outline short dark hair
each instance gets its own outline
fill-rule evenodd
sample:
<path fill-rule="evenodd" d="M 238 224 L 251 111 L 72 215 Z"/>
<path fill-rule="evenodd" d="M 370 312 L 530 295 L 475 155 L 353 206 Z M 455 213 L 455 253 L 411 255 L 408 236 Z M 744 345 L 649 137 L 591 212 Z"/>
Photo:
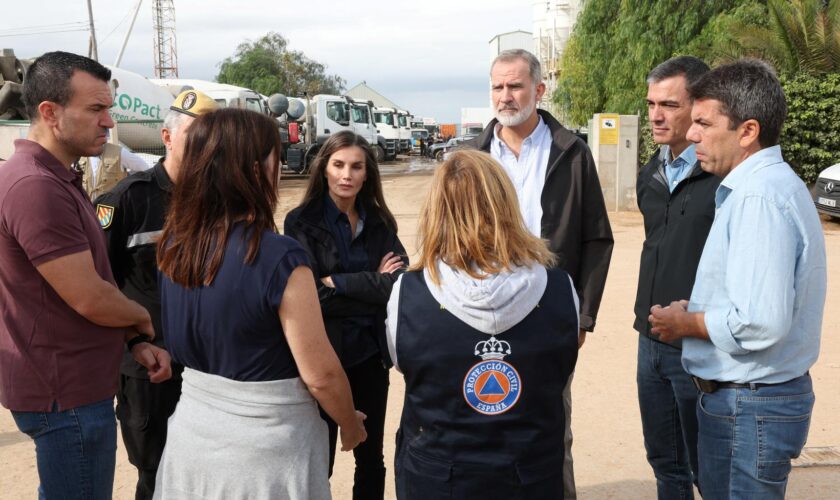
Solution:
<path fill-rule="evenodd" d="M 54 102 L 63 106 L 67 104 L 72 96 L 70 82 L 74 71 L 83 71 L 103 81 L 108 82 L 111 76 L 111 71 L 101 64 L 87 57 L 67 52 L 56 51 L 47 53 L 36 59 L 29 67 L 26 72 L 23 84 L 23 101 L 30 120 L 34 121 L 38 119 L 38 107 L 41 102 L 47 101 Z"/>
<path fill-rule="evenodd" d="M 667 60 L 656 66 L 648 75 L 646 80 L 648 84 L 659 82 L 666 79 L 678 76 L 684 76 L 688 85 L 694 82 L 710 70 L 709 66 L 702 60 L 693 56 L 679 56 Z"/>
<path fill-rule="evenodd" d="M 767 63 L 758 59 L 744 58 L 732 63 L 722 65 L 710 71 L 689 87 L 689 93 L 692 99 L 712 99 L 720 102 L 721 113 L 728 117 L 730 128 L 734 129 L 749 119 L 755 119 L 760 125 L 758 141 L 762 148 L 777 145 L 787 112 L 787 107 L 783 89 L 772 67 Z"/>

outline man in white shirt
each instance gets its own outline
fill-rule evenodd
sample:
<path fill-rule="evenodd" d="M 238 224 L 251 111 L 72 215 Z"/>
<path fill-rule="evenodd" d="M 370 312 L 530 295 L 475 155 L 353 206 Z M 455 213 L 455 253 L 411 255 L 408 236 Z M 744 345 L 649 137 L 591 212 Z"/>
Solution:
<path fill-rule="evenodd" d="M 532 233 L 547 240 L 549 248 L 558 256 L 557 266 L 572 276 L 580 302 L 580 325 L 579 346 L 583 345 L 587 332 L 593 331 L 605 283 L 613 245 L 613 238 L 594 161 L 585 142 L 566 129 L 548 112 L 537 109 L 537 103 L 545 91 L 539 62 L 534 55 L 524 50 L 516 49 L 501 52 L 491 65 L 492 95 L 495 117 L 478 138 L 465 145 L 488 152 L 499 161 L 513 182 L 526 225 Z M 566 415 L 564 481 L 564 496 L 567 500 L 576 498 L 572 463 L 570 417 L 571 411 L 570 378 L 563 394 Z"/>

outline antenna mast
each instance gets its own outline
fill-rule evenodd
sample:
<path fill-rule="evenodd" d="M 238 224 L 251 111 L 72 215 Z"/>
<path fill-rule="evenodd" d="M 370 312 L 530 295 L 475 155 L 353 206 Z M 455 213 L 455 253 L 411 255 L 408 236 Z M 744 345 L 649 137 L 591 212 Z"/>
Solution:
<path fill-rule="evenodd" d="M 154 50 L 154 60 L 155 66 L 154 70 L 156 78 L 178 78 L 177 54 L 174 0 L 152 0 L 153 16 Z"/>

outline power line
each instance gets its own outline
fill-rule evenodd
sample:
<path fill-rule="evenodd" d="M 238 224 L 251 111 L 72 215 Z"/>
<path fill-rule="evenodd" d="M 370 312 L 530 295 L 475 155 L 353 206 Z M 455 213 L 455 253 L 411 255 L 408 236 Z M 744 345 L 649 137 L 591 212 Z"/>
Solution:
<path fill-rule="evenodd" d="M 0 38 L 37 35 L 50 34 L 72 32 L 76 32 L 89 31 L 89 27 L 85 26 L 86 27 L 81 28 L 61 30 L 47 31 L 26 33 L 8 34 L 0 34 Z"/>
<path fill-rule="evenodd" d="M 137 8 L 137 4 L 136 4 L 128 10 L 126 14 L 115 26 L 100 42 L 100 44 L 104 44 L 107 39 L 122 25 L 124 24 Z M 139 0 L 138 3 L 141 1 L 143 0 Z"/>
<path fill-rule="evenodd" d="M 57 32 L 72 28 L 81 29 L 87 29 L 89 24 L 85 21 L 77 21 L 75 22 L 71 22 L 23 27 L 0 30 L 0 35 L 6 35 L 29 34 L 28 32 L 44 33 Z"/>

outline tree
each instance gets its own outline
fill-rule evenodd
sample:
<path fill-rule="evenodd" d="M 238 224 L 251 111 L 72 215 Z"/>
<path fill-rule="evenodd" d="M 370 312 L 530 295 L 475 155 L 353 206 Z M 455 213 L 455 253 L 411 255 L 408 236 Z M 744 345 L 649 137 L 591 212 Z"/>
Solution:
<path fill-rule="evenodd" d="M 687 48 L 712 20 L 737 6 L 754 0 L 661 0 L 654 2 L 646 0 L 589 0 L 584 5 L 562 58 L 557 91 L 553 97 L 560 106 L 571 125 L 583 125 L 596 112 L 612 112 L 644 115 L 645 77 L 656 64 L 676 55 L 685 54 Z M 704 49 L 699 53 L 690 54 L 703 58 L 708 55 L 710 49 Z"/>
<path fill-rule="evenodd" d="M 750 55 L 764 59 L 772 63 L 780 73 L 792 75 L 803 73 L 818 75 L 840 71 L 840 0 L 768 0 L 767 7 L 770 21 L 769 26 L 759 26 L 749 23 L 740 23 L 733 32 L 734 43 L 740 48 L 740 55 Z"/>
<path fill-rule="evenodd" d="M 325 74 L 326 66 L 308 58 L 301 51 L 288 50 L 288 42 L 280 33 L 270 32 L 256 41 L 246 41 L 239 45 L 234 56 L 224 59 L 220 64 L 220 70 L 215 81 L 249 88 L 265 95 L 280 93 L 292 96 L 306 92 L 311 95 L 318 94 L 341 94 L 345 88 L 346 81 L 339 76 Z"/>
<path fill-rule="evenodd" d="M 553 97 L 563 110 L 562 118 L 572 126 L 585 125 L 594 113 L 609 112 L 640 115 L 640 161 L 645 162 L 657 147 L 651 137 L 645 110 L 646 74 L 657 64 L 676 55 L 695 55 L 713 66 L 748 55 L 771 61 L 779 72 L 788 101 L 789 113 L 781 139 L 785 158 L 806 182 L 812 182 L 820 169 L 837 162 L 840 149 L 840 97 L 840 0 L 662 0 L 655 2 L 636 0 L 586 0 L 562 58 L 558 87 Z"/>

